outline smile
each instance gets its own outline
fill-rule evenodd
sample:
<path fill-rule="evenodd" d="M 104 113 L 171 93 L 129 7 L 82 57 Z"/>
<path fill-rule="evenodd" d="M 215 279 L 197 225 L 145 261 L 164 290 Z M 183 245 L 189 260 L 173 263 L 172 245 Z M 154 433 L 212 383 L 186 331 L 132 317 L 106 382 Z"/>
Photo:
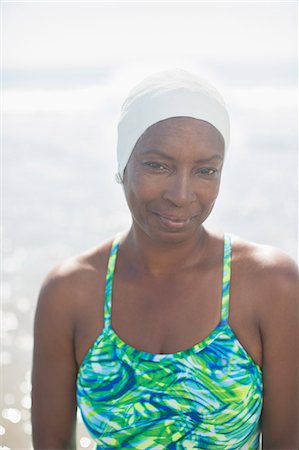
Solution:
<path fill-rule="evenodd" d="M 162 224 L 167 227 L 173 229 L 180 229 L 184 228 L 190 224 L 191 220 L 196 216 L 188 217 L 184 217 L 168 216 L 162 215 L 158 213 L 154 213 L 159 219 Z"/>

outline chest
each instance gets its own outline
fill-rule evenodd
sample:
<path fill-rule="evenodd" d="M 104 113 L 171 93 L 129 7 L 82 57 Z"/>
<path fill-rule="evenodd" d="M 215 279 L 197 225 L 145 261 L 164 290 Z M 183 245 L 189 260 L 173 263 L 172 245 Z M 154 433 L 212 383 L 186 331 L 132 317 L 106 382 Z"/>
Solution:
<path fill-rule="evenodd" d="M 137 349 L 153 353 L 172 353 L 183 350 L 192 346 L 207 336 L 219 323 L 221 312 L 222 286 L 221 281 L 211 281 L 209 276 L 171 279 L 161 282 L 146 279 L 138 283 L 127 280 L 121 280 L 115 283 L 113 293 L 111 313 L 111 325 L 115 332 L 126 342 Z"/>
<path fill-rule="evenodd" d="M 220 267 L 216 272 L 187 277 L 178 277 L 161 282 L 154 282 L 148 279 L 144 280 L 132 277 L 115 277 L 113 284 L 113 294 L 111 300 L 111 308 L 110 323 L 116 334 L 125 342 L 136 349 L 151 353 L 175 353 L 190 348 L 210 335 L 219 323 L 221 317 L 222 295 L 222 271 Z M 262 347 L 259 333 L 250 303 L 250 297 L 239 283 L 232 282 L 229 301 L 229 323 L 241 343 L 250 356 L 261 366 L 262 362 Z M 95 278 L 95 287 L 87 297 L 78 314 L 76 338 L 75 343 L 78 367 L 104 326 L 104 311 L 105 295 L 104 282 L 100 286 Z"/>

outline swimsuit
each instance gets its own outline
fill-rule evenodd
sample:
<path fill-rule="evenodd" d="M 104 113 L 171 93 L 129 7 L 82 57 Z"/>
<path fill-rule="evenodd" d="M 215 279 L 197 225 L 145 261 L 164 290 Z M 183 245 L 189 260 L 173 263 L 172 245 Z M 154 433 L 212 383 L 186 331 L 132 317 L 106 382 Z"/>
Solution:
<path fill-rule="evenodd" d="M 228 323 L 232 244 L 229 235 L 225 235 L 224 242 L 221 318 L 216 328 L 204 339 L 189 349 L 170 354 L 154 354 L 139 350 L 125 343 L 116 333 L 111 326 L 111 311 L 113 276 L 116 262 L 120 236 L 115 239 L 112 246 L 107 270 L 104 315 L 104 327 L 85 357 L 79 369 L 77 380 L 77 399 L 83 420 L 86 426 L 97 445 L 97 450 L 114 448 L 137 449 L 206 449 L 211 450 L 260 449 L 260 417 L 262 406 L 262 370 L 253 360 L 239 341 Z"/>

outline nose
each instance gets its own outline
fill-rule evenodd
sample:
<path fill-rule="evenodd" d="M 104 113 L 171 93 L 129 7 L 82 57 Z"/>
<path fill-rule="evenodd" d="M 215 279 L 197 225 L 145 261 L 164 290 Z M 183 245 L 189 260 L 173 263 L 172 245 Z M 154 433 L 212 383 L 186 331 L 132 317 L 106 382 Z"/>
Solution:
<path fill-rule="evenodd" d="M 163 198 L 178 207 L 182 207 L 192 202 L 196 199 L 196 193 L 194 189 L 193 181 L 191 178 L 190 174 L 184 171 L 184 172 L 172 174 L 167 180 L 167 185 L 164 190 L 163 194 Z"/>

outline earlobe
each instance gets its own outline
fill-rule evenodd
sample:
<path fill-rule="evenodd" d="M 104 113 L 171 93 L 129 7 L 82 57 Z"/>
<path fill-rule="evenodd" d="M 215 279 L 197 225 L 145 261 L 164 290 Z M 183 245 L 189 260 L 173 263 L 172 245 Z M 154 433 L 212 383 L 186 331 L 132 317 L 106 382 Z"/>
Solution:
<path fill-rule="evenodd" d="M 126 197 L 125 187 L 127 183 L 127 172 L 125 167 L 123 174 L 122 181 L 121 187 L 122 186 L 123 191 L 125 194 Z"/>
<path fill-rule="evenodd" d="M 115 175 L 115 179 L 118 184 L 122 184 L 123 182 L 123 181 L 119 172 L 118 171 Z"/>
<path fill-rule="evenodd" d="M 127 179 L 127 165 L 124 169 L 123 173 L 122 182 L 125 183 Z"/>

